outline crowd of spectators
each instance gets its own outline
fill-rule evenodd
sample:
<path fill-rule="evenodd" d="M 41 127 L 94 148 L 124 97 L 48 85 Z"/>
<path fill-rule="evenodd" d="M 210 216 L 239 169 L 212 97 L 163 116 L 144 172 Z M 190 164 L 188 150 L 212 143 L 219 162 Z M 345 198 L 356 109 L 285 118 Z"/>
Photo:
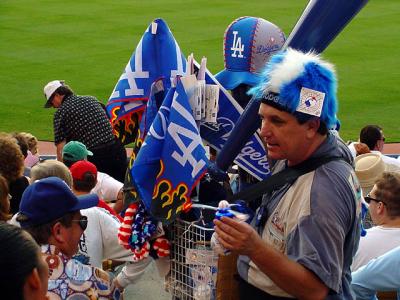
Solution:
<path fill-rule="evenodd" d="M 343 143 L 338 133 L 335 72 L 333 66 L 313 53 L 305 54 L 292 49 L 279 53 L 272 61 L 258 53 L 257 65 L 248 64 L 239 78 L 236 62 L 240 56 L 231 55 L 231 50 L 254 52 L 261 36 L 273 33 L 266 48 L 276 53 L 284 43 L 285 35 L 273 24 L 260 18 L 245 17 L 234 20 L 225 33 L 225 39 L 234 42 L 238 31 L 259 29 L 262 34 L 251 36 L 252 42 L 234 49 L 225 41 L 226 69 L 217 76 L 244 109 L 251 97 L 260 100 L 261 136 L 268 153 L 274 175 L 307 163 L 314 164 L 315 168 L 266 193 L 255 202 L 257 211 L 251 224 L 227 218 L 215 220 L 215 229 L 221 246 L 238 254 L 240 299 L 285 299 L 289 298 L 316 299 L 374 299 L 378 291 L 400 291 L 400 159 L 382 154 L 386 138 L 380 125 L 368 125 L 362 128 L 357 142 Z M 76 299 L 122 299 L 124 288 L 139 281 L 152 260 L 151 256 L 142 256 L 121 245 L 118 236 L 124 215 L 123 188 L 127 162 L 126 150 L 114 135 L 104 108 L 94 96 L 77 96 L 63 80 L 53 80 L 44 87 L 45 108 L 55 107 L 54 123 L 56 159 L 41 160 L 37 138 L 28 132 L 0 133 L 0 294 L 7 299 Z M 240 168 L 239 173 L 239 189 L 250 187 L 257 181 Z M 169 257 L 161 257 L 156 260 L 160 266 L 168 265 Z M 316 99 L 329 104 L 313 111 Z M 159 222 L 154 238 L 165 234 Z M 169 272 L 160 267 L 163 277 Z M 293 99 L 294 90 L 301 99 Z"/>

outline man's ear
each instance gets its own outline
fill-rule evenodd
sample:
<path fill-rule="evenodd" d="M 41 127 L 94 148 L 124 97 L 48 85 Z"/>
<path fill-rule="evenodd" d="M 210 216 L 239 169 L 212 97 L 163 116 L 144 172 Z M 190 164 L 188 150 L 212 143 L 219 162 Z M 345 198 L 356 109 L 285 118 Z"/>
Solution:
<path fill-rule="evenodd" d="M 63 231 L 64 233 L 64 228 L 62 224 L 59 222 L 57 222 L 52 226 L 51 231 L 53 237 L 57 243 L 63 243 L 64 241 L 64 236 Z"/>
<path fill-rule="evenodd" d="M 39 274 L 37 268 L 34 268 L 30 274 L 28 276 L 26 280 L 24 288 L 26 288 L 29 290 L 27 291 L 37 290 L 41 288 L 41 282 Z"/>
<path fill-rule="evenodd" d="M 313 117 L 306 122 L 307 130 L 307 136 L 311 138 L 314 137 L 318 130 L 320 126 L 320 119 L 317 117 Z"/>
<path fill-rule="evenodd" d="M 384 214 L 385 204 L 384 206 L 383 202 L 378 202 L 377 205 L 377 212 L 379 215 L 383 215 Z"/>

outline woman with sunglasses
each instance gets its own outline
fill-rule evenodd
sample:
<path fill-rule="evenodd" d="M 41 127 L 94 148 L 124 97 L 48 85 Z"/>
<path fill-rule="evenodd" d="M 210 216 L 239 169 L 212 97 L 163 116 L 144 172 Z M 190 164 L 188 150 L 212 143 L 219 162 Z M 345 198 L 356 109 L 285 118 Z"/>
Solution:
<path fill-rule="evenodd" d="M 400 173 L 390 172 L 384 172 L 378 178 L 369 194 L 364 197 L 369 206 L 369 210 L 373 223 L 377 225 L 367 230 L 366 236 L 361 237 L 358 250 L 353 260 L 352 269 L 353 272 L 362 266 L 367 264 L 370 260 L 382 255 L 394 248 L 400 246 Z"/>

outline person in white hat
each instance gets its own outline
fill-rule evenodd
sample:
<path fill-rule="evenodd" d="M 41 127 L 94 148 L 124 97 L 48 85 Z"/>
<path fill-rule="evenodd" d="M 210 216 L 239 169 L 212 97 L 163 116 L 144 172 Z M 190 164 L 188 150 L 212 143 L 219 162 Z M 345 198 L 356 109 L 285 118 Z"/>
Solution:
<path fill-rule="evenodd" d="M 95 97 L 89 96 L 80 96 L 75 94 L 70 87 L 61 80 L 54 80 L 45 85 L 44 90 L 44 94 L 46 99 L 45 108 L 53 107 L 57 109 L 54 115 L 54 142 L 57 148 L 57 160 L 62 161 L 62 152 L 64 145 L 70 141 L 78 141 L 83 143 L 94 154 L 88 159 L 97 166 L 98 170 L 108 174 L 114 178 L 122 182 L 124 181 L 127 164 L 127 157 L 126 150 L 120 142 L 114 135 L 110 122 L 104 109 L 100 102 Z"/>
<path fill-rule="evenodd" d="M 375 154 L 368 154 L 359 160 L 358 164 L 366 165 L 368 163 L 371 165 L 370 169 L 370 180 L 375 180 L 372 190 L 364 197 L 365 201 L 369 204 L 369 210 L 372 220 L 376 226 L 368 229 L 366 235 L 360 239 L 359 247 L 354 259 L 352 266 L 352 272 L 367 264 L 371 260 L 380 256 L 394 248 L 400 246 L 400 173 L 390 172 L 385 172 L 383 167 L 379 167 L 380 161 L 380 157 L 371 163 L 372 159 L 368 157 Z M 365 168 L 363 175 L 368 173 Z M 370 162 L 361 162 L 368 159 Z"/>
<path fill-rule="evenodd" d="M 318 165 L 315 169 L 298 177 L 295 181 L 284 184 L 263 195 L 263 202 L 251 224 L 224 217 L 214 222 L 219 241 L 224 248 L 240 254 L 237 265 L 240 277 L 239 288 L 240 299 L 283 299 L 287 298 L 308 299 L 353 299 L 350 288 L 352 258 L 357 248 L 360 232 L 360 187 L 352 166 L 352 156 L 346 145 L 328 130 L 337 123 L 336 75 L 333 66 L 314 53 L 303 53 L 290 48 L 271 57 L 263 74 L 263 80 L 249 92 L 261 102 L 258 113 L 261 119 L 260 136 L 265 143 L 269 158 L 277 161 L 272 170 L 273 175 L 290 167 L 298 168 L 319 159 L 339 159 Z"/>

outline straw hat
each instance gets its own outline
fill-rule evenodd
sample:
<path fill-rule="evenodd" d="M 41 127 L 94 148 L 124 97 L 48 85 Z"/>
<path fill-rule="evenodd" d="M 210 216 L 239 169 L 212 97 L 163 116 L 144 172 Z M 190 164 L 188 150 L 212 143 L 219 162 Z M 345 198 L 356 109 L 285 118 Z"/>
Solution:
<path fill-rule="evenodd" d="M 367 153 L 357 156 L 355 159 L 355 171 L 358 178 L 363 191 L 364 196 L 370 192 L 379 176 L 386 170 L 386 165 L 382 159 L 381 154 L 375 153 Z"/>

